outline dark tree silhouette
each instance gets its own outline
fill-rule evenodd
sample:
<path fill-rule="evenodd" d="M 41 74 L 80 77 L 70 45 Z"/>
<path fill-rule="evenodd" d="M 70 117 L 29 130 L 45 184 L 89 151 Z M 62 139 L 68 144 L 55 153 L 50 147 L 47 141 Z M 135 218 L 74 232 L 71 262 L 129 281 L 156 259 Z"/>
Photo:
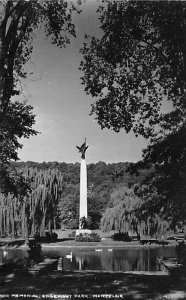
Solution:
<path fill-rule="evenodd" d="M 35 117 L 32 111 L 32 107 L 23 103 L 17 101 L 13 103 L 12 97 L 20 94 L 21 86 L 21 80 L 27 78 L 28 74 L 25 67 L 31 56 L 33 49 L 33 39 L 38 28 L 42 26 L 45 30 L 46 36 L 50 37 L 52 43 L 60 47 L 65 47 L 70 41 L 70 36 L 75 36 L 75 28 L 72 22 L 72 12 L 81 12 L 78 9 L 80 1 L 75 4 L 61 0 L 57 1 L 43 1 L 38 0 L 30 1 L 23 0 L 11 1 L 1 1 L 0 18 L 0 172 L 0 176 L 6 172 L 6 176 L 3 178 L 8 178 L 8 170 L 4 164 L 8 163 L 11 159 L 18 160 L 17 151 L 22 146 L 18 140 L 23 137 L 26 138 L 38 133 L 32 127 L 35 122 Z M 3 184 L 4 188 L 9 184 Z"/>
<path fill-rule="evenodd" d="M 154 166 L 157 175 L 149 178 L 145 197 L 144 189 L 142 194 L 145 198 L 145 203 L 151 204 L 148 201 L 151 190 L 153 189 L 153 195 L 157 194 L 157 198 L 154 204 L 159 212 L 172 219 L 172 223 L 179 221 L 186 222 L 186 210 L 184 197 L 186 189 L 186 70 L 186 3 L 182 1 L 106 1 L 99 8 L 101 27 L 103 34 L 102 38 L 87 37 L 81 51 L 83 58 L 80 68 L 83 72 L 82 82 L 85 86 L 85 91 L 97 99 L 92 105 L 91 113 L 96 115 L 96 119 L 102 128 L 110 128 L 117 132 L 123 129 L 127 132 L 133 130 L 134 134 L 149 138 L 149 146 L 144 150 L 142 167 Z M 172 108 L 171 112 L 164 112 L 161 108 L 164 101 L 171 102 Z"/>

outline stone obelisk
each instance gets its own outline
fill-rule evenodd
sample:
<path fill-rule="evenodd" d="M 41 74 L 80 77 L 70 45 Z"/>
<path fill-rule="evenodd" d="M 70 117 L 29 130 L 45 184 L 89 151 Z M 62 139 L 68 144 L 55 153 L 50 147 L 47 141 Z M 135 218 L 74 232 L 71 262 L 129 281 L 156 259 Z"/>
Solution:
<path fill-rule="evenodd" d="M 81 162 L 80 171 L 80 202 L 79 221 L 79 230 L 76 230 L 76 235 L 78 235 L 81 233 L 89 232 L 91 231 L 86 228 L 87 210 L 87 168 L 85 158 L 85 153 L 88 147 L 86 144 L 86 139 L 85 137 L 85 142 L 79 147 L 80 146 L 76 146 L 79 151 L 81 154 L 81 158 L 82 158 Z"/>
<path fill-rule="evenodd" d="M 85 159 L 83 159 L 81 160 L 80 173 L 80 208 L 79 217 L 80 221 L 84 216 L 87 220 L 87 168 Z"/>

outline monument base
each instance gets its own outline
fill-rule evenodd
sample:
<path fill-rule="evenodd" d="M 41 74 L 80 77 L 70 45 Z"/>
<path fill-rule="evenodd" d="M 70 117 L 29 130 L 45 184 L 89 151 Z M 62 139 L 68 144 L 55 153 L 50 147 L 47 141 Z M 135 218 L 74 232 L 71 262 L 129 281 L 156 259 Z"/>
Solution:
<path fill-rule="evenodd" d="M 76 232 L 76 236 L 82 234 L 91 234 L 91 230 L 87 229 L 77 229 Z"/>

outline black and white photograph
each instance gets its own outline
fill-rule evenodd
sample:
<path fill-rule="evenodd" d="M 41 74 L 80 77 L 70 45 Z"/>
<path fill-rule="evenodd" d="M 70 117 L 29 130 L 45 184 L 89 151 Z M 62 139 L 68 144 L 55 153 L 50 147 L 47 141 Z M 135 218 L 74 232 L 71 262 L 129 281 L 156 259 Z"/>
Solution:
<path fill-rule="evenodd" d="M 186 299 L 186 1 L 176 0 L 145 0 L 0 0 L 0 299 L 114 299 L 137 300 L 175 300 Z"/>

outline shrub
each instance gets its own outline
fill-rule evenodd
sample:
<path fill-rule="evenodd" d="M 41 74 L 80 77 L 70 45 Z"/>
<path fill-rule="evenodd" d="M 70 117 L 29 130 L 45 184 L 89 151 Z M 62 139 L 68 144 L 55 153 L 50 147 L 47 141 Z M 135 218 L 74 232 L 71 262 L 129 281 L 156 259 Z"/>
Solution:
<path fill-rule="evenodd" d="M 68 229 L 78 229 L 79 227 L 79 220 L 75 219 L 76 220 L 72 220 L 67 223 L 69 224 L 66 224 L 65 228 Z"/>
<path fill-rule="evenodd" d="M 44 242 L 48 243 L 53 242 L 57 242 L 58 238 L 58 235 L 56 233 L 52 232 L 53 233 L 47 232 L 46 231 L 45 236 L 46 241 Z"/>
<path fill-rule="evenodd" d="M 123 232 L 125 233 L 118 232 L 120 233 L 115 233 L 112 237 L 112 238 L 114 241 L 118 241 L 131 242 L 132 240 L 133 239 L 129 236 L 128 232 Z"/>
<path fill-rule="evenodd" d="M 51 233 L 47 231 L 45 232 L 45 236 L 35 235 L 34 237 L 36 242 L 41 243 L 48 243 L 57 242 L 58 238 L 58 235 L 57 234 L 53 232 Z"/>
<path fill-rule="evenodd" d="M 75 238 L 76 234 L 76 231 L 72 231 L 68 236 L 70 238 Z"/>
<path fill-rule="evenodd" d="M 96 233 L 83 233 L 85 234 L 80 233 L 80 235 L 76 236 L 75 240 L 78 242 L 99 242 L 101 241 L 101 237 Z"/>

